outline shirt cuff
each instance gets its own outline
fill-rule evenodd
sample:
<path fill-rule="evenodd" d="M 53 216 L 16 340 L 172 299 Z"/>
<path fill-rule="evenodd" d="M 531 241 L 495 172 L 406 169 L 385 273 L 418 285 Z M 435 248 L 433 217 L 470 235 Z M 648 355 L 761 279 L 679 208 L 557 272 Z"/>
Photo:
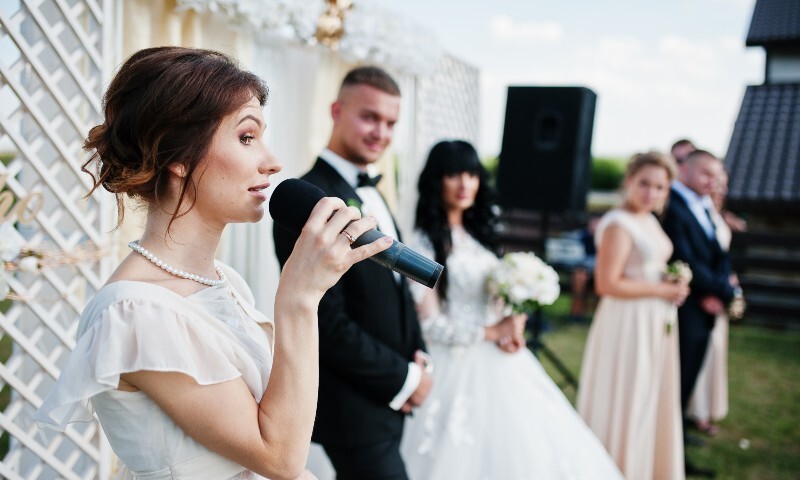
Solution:
<path fill-rule="evenodd" d="M 413 362 L 409 362 L 408 367 L 408 373 L 405 381 L 401 389 L 389 404 L 390 408 L 396 411 L 400 409 L 416 390 L 419 385 L 421 378 L 421 370 L 420 366 Z"/>

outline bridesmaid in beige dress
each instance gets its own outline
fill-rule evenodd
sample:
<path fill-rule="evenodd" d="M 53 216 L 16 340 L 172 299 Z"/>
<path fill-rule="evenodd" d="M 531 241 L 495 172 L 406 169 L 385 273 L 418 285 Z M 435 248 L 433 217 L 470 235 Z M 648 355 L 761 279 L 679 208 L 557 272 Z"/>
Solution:
<path fill-rule="evenodd" d="M 724 418 L 728 412 L 728 376 L 727 372 L 729 320 L 726 312 L 716 316 L 704 364 L 699 374 L 693 394 L 688 407 L 688 416 L 694 420 L 698 429 L 711 435 L 718 433 L 718 427 L 713 423 Z M 729 250 L 732 237 L 732 229 L 725 220 L 722 215 L 728 180 L 727 173 L 722 170 L 718 183 L 711 195 L 715 208 L 712 212 L 712 219 L 714 223 L 717 239 L 724 251 Z M 744 227 L 736 225 L 739 229 Z"/>
<path fill-rule="evenodd" d="M 663 275 L 673 247 L 653 213 L 663 207 L 667 198 L 674 168 L 669 158 L 656 152 L 635 155 L 629 162 L 624 181 L 625 200 L 622 206 L 607 213 L 598 226 L 595 238 L 598 245 L 596 276 L 596 291 L 601 297 L 590 330 L 584 355 L 577 401 L 578 411 L 606 448 L 627 479 L 685 479 L 680 397 L 679 361 L 676 306 L 683 302 L 689 292 L 686 285 L 663 281 Z"/>

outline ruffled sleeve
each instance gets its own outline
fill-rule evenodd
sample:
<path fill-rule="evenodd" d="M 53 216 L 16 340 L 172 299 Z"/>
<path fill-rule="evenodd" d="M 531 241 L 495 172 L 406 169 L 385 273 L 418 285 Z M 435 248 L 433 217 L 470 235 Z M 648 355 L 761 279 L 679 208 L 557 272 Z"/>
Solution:
<path fill-rule="evenodd" d="M 466 346 L 482 341 L 484 337 L 484 327 L 480 324 L 471 323 L 462 318 L 451 318 L 443 304 L 436 289 L 430 289 L 413 281 L 411 287 L 412 295 L 416 304 L 421 327 L 424 336 L 427 340 L 441 344 L 455 346 Z M 421 254 L 429 258 L 434 258 L 434 250 L 431 242 L 427 235 L 420 231 L 416 231 L 409 242 L 409 246 Z"/>
<path fill-rule="evenodd" d="M 221 383 L 244 375 L 247 383 L 259 398 L 265 386 L 259 371 L 269 370 L 272 352 L 266 351 L 263 358 L 254 357 L 243 345 L 249 340 L 238 335 L 219 320 L 212 317 L 200 306 L 163 288 L 139 282 L 118 282 L 102 288 L 87 306 L 81 319 L 77 342 L 55 386 L 34 416 L 34 420 L 46 426 L 62 429 L 69 423 L 77 421 L 90 421 L 92 417 L 91 398 L 99 393 L 117 388 L 121 374 L 143 370 L 184 373 L 202 385 Z"/>

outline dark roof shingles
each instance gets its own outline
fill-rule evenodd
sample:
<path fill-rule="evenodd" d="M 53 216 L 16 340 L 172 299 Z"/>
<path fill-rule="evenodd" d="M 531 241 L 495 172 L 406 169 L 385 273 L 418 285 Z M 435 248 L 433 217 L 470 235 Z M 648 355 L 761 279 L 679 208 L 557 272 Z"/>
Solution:
<path fill-rule="evenodd" d="M 800 84 L 748 86 L 734 129 L 725 161 L 730 177 L 728 198 L 737 202 L 780 203 L 800 203 Z"/>
<path fill-rule="evenodd" d="M 768 46 L 772 45 L 789 46 L 800 46 L 800 0 L 757 0 L 746 41 L 746 46 Z"/>

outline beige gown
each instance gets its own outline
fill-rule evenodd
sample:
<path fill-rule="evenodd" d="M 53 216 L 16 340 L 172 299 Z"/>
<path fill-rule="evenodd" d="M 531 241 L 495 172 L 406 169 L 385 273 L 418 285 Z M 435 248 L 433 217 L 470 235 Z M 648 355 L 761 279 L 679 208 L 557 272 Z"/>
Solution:
<path fill-rule="evenodd" d="M 577 402 L 578 411 L 606 448 L 626 478 L 633 480 L 685 478 L 680 398 L 679 358 L 676 308 L 671 303 L 656 297 L 627 299 L 605 296 L 600 299 L 589 333 L 583 359 Z M 653 282 L 659 281 L 672 251 L 672 244 L 652 215 L 638 217 L 622 210 L 612 210 L 601 219 L 595 238 L 598 243 L 607 227 L 613 224 L 622 227 L 633 239 L 633 248 L 625 264 L 624 274 L 627 278 Z"/>
<path fill-rule="evenodd" d="M 704 363 L 698 376 L 693 394 L 690 400 L 687 415 L 691 418 L 700 421 L 717 421 L 728 415 L 728 381 L 727 368 L 729 324 L 727 314 L 722 313 L 716 317 Z M 725 251 L 729 249 L 732 236 L 731 230 L 720 215 L 715 210 L 712 215 L 715 225 L 717 238 L 720 244 Z"/>

